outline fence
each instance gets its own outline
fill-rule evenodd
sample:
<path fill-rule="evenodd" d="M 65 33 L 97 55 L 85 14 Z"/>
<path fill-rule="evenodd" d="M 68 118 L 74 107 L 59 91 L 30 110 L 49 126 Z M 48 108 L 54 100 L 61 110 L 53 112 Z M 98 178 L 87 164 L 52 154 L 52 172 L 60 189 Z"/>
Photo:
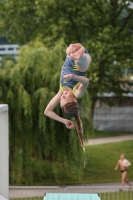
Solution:
<path fill-rule="evenodd" d="M 132 121 L 133 117 L 133 107 L 108 107 L 106 108 L 95 108 L 93 121 L 95 129 L 97 130 L 104 131 L 113 131 L 132 132 L 133 130 L 133 125 Z"/>
<path fill-rule="evenodd" d="M 125 186 L 123 187 L 123 191 L 119 191 L 120 187 L 121 186 L 69 186 L 67 187 L 63 186 L 57 187 L 59 186 L 10 186 L 9 189 L 9 196 L 10 200 L 22 200 L 20 199 L 27 200 L 43 200 L 44 195 L 47 193 L 89 193 L 98 193 L 100 197 L 101 200 L 133 200 L 133 187 Z"/>

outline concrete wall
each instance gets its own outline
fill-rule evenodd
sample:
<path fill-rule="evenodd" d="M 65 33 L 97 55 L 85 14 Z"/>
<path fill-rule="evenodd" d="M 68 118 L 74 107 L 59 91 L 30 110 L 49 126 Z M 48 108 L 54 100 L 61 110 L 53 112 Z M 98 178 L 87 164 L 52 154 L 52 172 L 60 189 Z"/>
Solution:
<path fill-rule="evenodd" d="M 133 132 L 133 107 L 102 107 L 100 108 L 96 107 L 94 113 L 93 121 L 94 127 L 96 130 L 105 131 L 116 131 L 129 132 Z"/>

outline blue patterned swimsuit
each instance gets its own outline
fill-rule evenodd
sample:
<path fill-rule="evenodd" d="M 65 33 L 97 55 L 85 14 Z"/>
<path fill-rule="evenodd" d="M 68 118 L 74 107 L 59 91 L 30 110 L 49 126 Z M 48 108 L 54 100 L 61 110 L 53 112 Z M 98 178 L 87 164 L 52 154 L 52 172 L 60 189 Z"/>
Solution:
<path fill-rule="evenodd" d="M 72 74 L 80 76 L 84 76 L 85 74 L 85 72 L 82 72 L 78 71 L 78 70 L 73 59 L 72 59 L 68 56 L 67 55 L 64 63 L 62 67 L 60 78 L 60 88 L 63 92 L 63 87 L 66 86 L 72 89 L 73 90 L 79 83 L 79 82 L 73 79 L 68 80 L 70 81 L 65 81 L 63 78 L 63 76 L 68 74 Z M 88 51 L 85 48 L 85 53 L 90 55 Z"/>

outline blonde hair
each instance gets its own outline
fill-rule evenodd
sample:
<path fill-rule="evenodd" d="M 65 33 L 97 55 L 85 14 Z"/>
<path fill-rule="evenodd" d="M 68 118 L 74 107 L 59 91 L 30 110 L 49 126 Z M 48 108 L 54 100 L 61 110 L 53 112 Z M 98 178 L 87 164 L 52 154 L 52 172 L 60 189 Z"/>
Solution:
<path fill-rule="evenodd" d="M 75 119 L 76 125 L 76 129 L 78 134 L 78 138 L 81 146 L 85 152 L 84 142 L 83 131 L 83 127 L 82 122 L 79 115 L 79 110 L 80 112 L 81 108 L 77 102 L 70 102 L 61 107 L 62 110 L 66 118 L 67 117 L 69 119 L 74 117 Z"/>

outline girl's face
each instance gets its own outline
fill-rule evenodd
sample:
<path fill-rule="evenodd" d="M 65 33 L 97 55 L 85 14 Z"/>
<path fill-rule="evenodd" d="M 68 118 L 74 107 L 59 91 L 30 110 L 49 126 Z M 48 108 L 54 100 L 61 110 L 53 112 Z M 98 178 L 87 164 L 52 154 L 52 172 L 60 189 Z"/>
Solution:
<path fill-rule="evenodd" d="M 63 93 L 60 98 L 60 105 L 63 106 L 68 103 L 71 102 L 76 102 L 77 101 L 73 94 L 71 90 L 67 89 L 66 88 L 63 92 Z"/>

